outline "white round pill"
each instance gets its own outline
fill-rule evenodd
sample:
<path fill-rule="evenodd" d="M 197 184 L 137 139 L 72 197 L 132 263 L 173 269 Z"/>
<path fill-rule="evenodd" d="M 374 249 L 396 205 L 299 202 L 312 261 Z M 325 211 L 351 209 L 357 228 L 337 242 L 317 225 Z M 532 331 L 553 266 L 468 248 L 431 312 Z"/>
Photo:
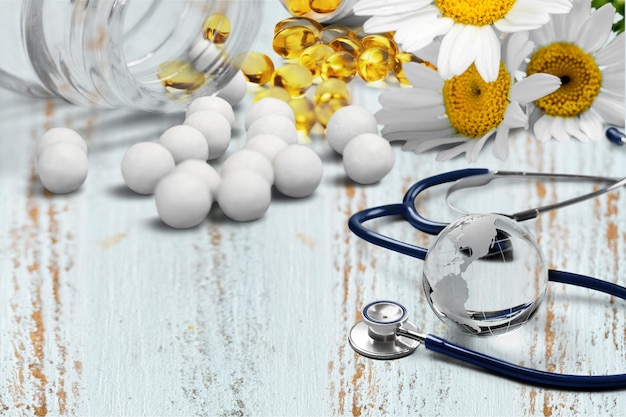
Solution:
<path fill-rule="evenodd" d="M 55 128 L 48 129 L 39 139 L 36 146 L 36 158 L 38 158 L 44 148 L 49 145 L 54 143 L 63 142 L 71 143 L 79 147 L 85 154 L 89 151 L 86 143 L 79 133 L 72 129 L 63 127 L 53 127 Z"/>
<path fill-rule="evenodd" d="M 393 167 L 395 158 L 393 151 L 388 141 L 380 136 L 372 133 L 363 133 L 350 140 L 343 150 L 343 165 L 346 173 L 350 179 L 359 184 L 372 184 L 379 181 L 390 172 Z"/>
<path fill-rule="evenodd" d="M 373 114 L 369 110 L 362 106 L 356 105 L 348 105 L 337 110 L 329 119 L 326 128 L 326 137 L 331 148 L 338 153 L 342 154 L 345 147 L 350 140 L 360 134 L 367 133 L 378 134 L 378 129 L 377 122 Z"/>
<path fill-rule="evenodd" d="M 204 111 L 208 110 L 217 112 L 226 118 L 232 129 L 235 125 L 235 120 L 236 122 L 235 114 L 232 107 L 229 102 L 222 98 L 215 96 L 203 96 L 195 99 L 186 107 L 185 118 L 189 117 L 192 114 L 199 111 Z"/>
<path fill-rule="evenodd" d="M 243 148 L 256 151 L 264 155 L 271 163 L 277 153 L 288 146 L 284 140 L 273 134 L 260 134 L 250 138 L 249 138 Z"/>
<path fill-rule="evenodd" d="M 220 174 L 223 179 L 235 170 L 253 170 L 262 176 L 271 185 L 274 181 L 274 172 L 272 164 L 263 154 L 250 149 L 242 148 L 231 155 L 225 160 L 220 169 Z"/>
<path fill-rule="evenodd" d="M 197 159 L 205 161 L 209 158 L 209 147 L 202 132 L 191 126 L 185 125 L 175 125 L 166 130 L 159 138 L 158 143 L 162 145 L 169 150 L 173 157 L 176 164 L 188 159 Z"/>
<path fill-rule="evenodd" d="M 169 226 L 175 228 L 190 228 L 198 225 L 204 221 L 210 210 L 213 201 L 210 193 L 204 182 L 199 178 L 187 172 L 174 172 L 167 175 L 160 180 L 155 189 L 154 194 L 157 211 L 160 219 Z"/>
<path fill-rule="evenodd" d="M 268 210 L 271 200 L 271 186 L 262 175 L 252 170 L 234 170 L 227 176 L 223 178 L 221 187 L 218 193 L 218 204 L 225 215 L 233 220 L 242 222 L 256 220 L 262 217 Z"/>
<path fill-rule="evenodd" d="M 249 139 L 261 134 L 273 134 L 280 137 L 288 144 L 293 144 L 298 142 L 298 133 L 294 122 L 282 115 L 274 114 L 268 114 L 259 118 L 251 124 L 247 132 L 247 138 Z"/>
<path fill-rule="evenodd" d="M 229 102 L 231 106 L 235 106 L 244 99 L 247 93 L 247 83 L 245 77 L 241 71 L 237 71 L 229 82 L 217 93 L 217 97 L 222 98 Z"/>
<path fill-rule="evenodd" d="M 203 180 L 210 192 L 214 200 L 221 185 L 221 177 L 214 167 L 209 164 L 205 161 L 194 159 L 190 159 L 182 162 L 175 167 L 175 172 L 185 172 L 193 175 Z"/>
<path fill-rule="evenodd" d="M 52 143 L 44 147 L 39 155 L 37 167 L 39 179 L 44 187 L 52 193 L 61 194 L 73 192 L 79 189 L 86 179 L 88 171 L 88 159 L 86 153 L 78 146 L 69 142 Z"/>
<path fill-rule="evenodd" d="M 323 164 L 319 156 L 307 146 L 296 144 L 292 144 L 280 151 L 275 157 L 273 161 L 275 180 L 275 187 L 283 194 L 290 197 L 297 198 L 305 197 L 311 195 L 316 189 L 321 181 L 323 173 Z"/>
<path fill-rule="evenodd" d="M 216 112 L 208 110 L 194 112 L 189 117 L 184 120 L 183 124 L 189 126 L 193 127 L 200 131 L 204 136 L 209 148 L 209 159 L 212 160 L 221 157 L 227 149 L 231 138 L 231 129 L 230 125 L 224 116 Z"/>
<path fill-rule="evenodd" d="M 173 157 L 169 151 L 163 145 L 152 142 L 140 142 L 131 146 L 127 151 L 122 160 L 121 167 L 121 173 L 125 183 L 133 191 L 140 194 L 151 194 L 159 180 L 167 174 L 174 170 L 175 166 L 175 162 Z"/>
<path fill-rule="evenodd" d="M 295 124 L 295 117 L 292 109 L 285 101 L 271 97 L 267 97 L 258 101 L 252 105 L 246 114 L 245 121 L 245 129 L 248 130 L 253 123 L 260 118 L 266 115 L 272 114 L 279 115 L 286 117 Z"/>

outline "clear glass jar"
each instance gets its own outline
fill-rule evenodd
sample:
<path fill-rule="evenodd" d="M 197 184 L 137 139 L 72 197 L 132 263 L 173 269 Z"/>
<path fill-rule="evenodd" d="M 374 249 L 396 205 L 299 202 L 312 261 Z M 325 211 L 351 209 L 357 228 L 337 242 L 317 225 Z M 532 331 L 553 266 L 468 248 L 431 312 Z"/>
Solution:
<path fill-rule="evenodd" d="M 0 47 L 3 51 L 3 58 L 0 62 L 0 86 L 34 96 L 57 96 L 75 104 L 88 106 L 137 108 L 152 111 L 166 111 L 181 108 L 185 102 L 197 96 L 211 94 L 222 88 L 238 70 L 236 57 L 250 50 L 257 34 L 262 8 L 259 0 L 30 0 L 5 0 L 0 18 Z M 202 82 L 189 89 L 165 85 L 159 69 L 163 63 L 182 61 L 188 63 L 203 76 Z M 230 20 L 231 31 L 224 43 L 211 42 L 203 37 L 202 25 L 205 17 L 220 13 Z M 177 76 L 170 71 L 168 77 Z"/>

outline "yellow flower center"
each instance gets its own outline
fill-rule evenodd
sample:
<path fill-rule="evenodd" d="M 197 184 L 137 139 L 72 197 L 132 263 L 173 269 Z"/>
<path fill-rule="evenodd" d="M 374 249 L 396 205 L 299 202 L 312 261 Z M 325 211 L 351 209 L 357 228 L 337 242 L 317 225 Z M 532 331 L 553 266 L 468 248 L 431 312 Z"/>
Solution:
<path fill-rule="evenodd" d="M 526 74 L 543 73 L 551 74 L 560 78 L 562 83 L 558 90 L 536 101 L 535 104 L 547 114 L 551 116 L 564 117 L 574 117 L 584 112 L 590 108 L 599 92 L 602 85 L 602 74 L 593 57 L 585 52 L 575 44 L 563 42 L 559 42 L 542 47 L 531 56 Z"/>
<path fill-rule="evenodd" d="M 501 61 L 497 79 L 492 82 L 485 82 L 473 64 L 462 74 L 454 77 L 444 82 L 443 93 L 444 103 L 449 120 L 456 131 L 469 138 L 480 138 L 498 126 L 503 121 L 505 112 L 509 102 L 508 98 L 511 84 L 511 77 Z"/>
<path fill-rule="evenodd" d="M 443 16 L 453 19 L 456 23 L 479 26 L 483 26 L 492 24 L 505 16 L 515 4 L 516 0 L 434 0 L 435 5 L 437 6 Z"/>

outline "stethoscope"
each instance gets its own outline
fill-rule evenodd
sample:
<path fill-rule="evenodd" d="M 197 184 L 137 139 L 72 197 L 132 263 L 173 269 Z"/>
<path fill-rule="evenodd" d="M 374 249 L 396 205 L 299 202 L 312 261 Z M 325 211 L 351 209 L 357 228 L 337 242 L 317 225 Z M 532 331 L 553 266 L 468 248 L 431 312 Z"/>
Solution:
<path fill-rule="evenodd" d="M 589 376 L 553 373 L 519 366 L 463 347 L 436 336 L 419 332 L 414 324 L 408 321 L 408 313 L 405 307 L 393 301 L 376 301 L 365 306 L 362 311 L 362 320 L 353 326 L 348 337 L 350 346 L 359 354 L 374 359 L 392 359 L 404 357 L 414 352 L 421 342 L 428 349 L 486 369 L 501 375 L 527 383 L 562 389 L 610 389 L 626 387 L 626 374 Z M 559 179 L 609 182 L 608 186 L 587 194 L 557 203 L 515 213 L 506 216 L 517 221 L 523 221 L 537 217 L 541 213 L 560 208 L 598 196 L 626 185 L 626 180 L 595 176 L 498 171 L 490 171 L 486 169 L 462 169 L 433 176 L 417 182 L 408 189 L 401 203 L 369 208 L 351 215 L 348 223 L 350 230 L 358 236 L 369 242 L 394 251 L 424 260 L 428 252 L 426 248 L 420 247 L 385 236 L 364 226 L 365 221 L 390 216 L 401 216 L 417 229 L 428 234 L 438 235 L 448 224 L 427 219 L 418 213 L 415 203 L 417 196 L 427 189 L 437 185 L 454 182 L 446 194 L 446 201 L 452 193 L 464 188 L 482 186 L 498 178 L 514 178 Z M 626 288 L 606 281 L 565 271 L 548 270 L 548 281 L 578 286 L 602 292 L 626 300 Z"/>

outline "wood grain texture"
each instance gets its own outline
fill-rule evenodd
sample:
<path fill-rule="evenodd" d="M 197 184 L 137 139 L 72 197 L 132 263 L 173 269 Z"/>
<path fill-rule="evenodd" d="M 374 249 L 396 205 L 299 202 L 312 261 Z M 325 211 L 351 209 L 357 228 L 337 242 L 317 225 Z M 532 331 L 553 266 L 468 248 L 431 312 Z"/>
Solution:
<path fill-rule="evenodd" d="M 360 315 L 362 304 L 377 299 L 394 299 L 406 305 L 416 326 L 471 347 L 528 366 L 568 373 L 624 373 L 626 368 L 626 307 L 620 299 L 552 283 L 547 298 L 531 321 L 516 333 L 496 338 L 467 338 L 442 323 L 432 314 L 421 291 L 422 262 L 370 245 L 349 232 L 346 219 L 359 209 L 399 201 L 411 183 L 426 176 L 469 166 L 464 159 L 436 163 L 433 154 L 417 155 L 395 149 L 396 164 L 392 173 L 377 185 L 359 186 L 346 181 L 341 162 L 322 141 L 311 145 L 323 157 L 325 173 L 321 186 L 312 197 L 296 201 L 276 195 L 266 216 L 257 222 L 238 224 L 227 220 L 216 209 L 198 229 L 174 231 L 159 223 L 152 198 L 133 194 L 124 187 L 119 170 L 122 155 L 133 142 L 156 139 L 164 129 L 181 121 L 181 114 L 165 117 L 132 112 L 83 110 L 61 102 L 21 98 L 5 91 L 0 92 L 0 352 L 0 414 L 9 416 L 84 415 L 94 416 L 293 415 L 555 416 L 560 415 L 626 415 L 626 394 L 622 391 L 586 393 L 551 390 L 519 384 L 443 358 L 421 348 L 413 356 L 395 362 L 374 361 L 355 355 L 347 344 L 347 332 Z M 540 242 L 551 267 L 590 275 L 625 285 L 626 222 L 623 191 L 542 217 L 528 225 Z M 511 139 L 511 156 L 507 162 L 494 159 L 488 148 L 473 166 L 515 170 L 531 170 L 620 176 L 626 173 L 626 153 L 601 138 L 589 145 L 576 142 L 540 144 L 522 134 Z M 43 191 L 34 174 L 33 152 L 36 140 L 49 126 L 67 125 L 80 131 L 89 143 L 90 177 L 78 193 L 55 197 Z M 497 211 L 551 202 L 598 186 L 591 184 L 524 183 L 467 194 L 462 200 L 474 210 Z M 400 221 L 375 221 L 371 227 L 399 239 L 425 246 L 432 240 Z M 417 203 L 431 217 L 449 221 L 457 216 L 443 206 L 443 191 L 436 188 Z M 275 2 L 267 2 L 265 21 L 255 49 L 268 51 L 273 23 L 287 15 Z M 354 84 L 354 101 L 376 111 L 379 90 Z M 243 145 L 243 119 L 250 97 L 237 109 L 238 125 L 229 153 Z"/>

